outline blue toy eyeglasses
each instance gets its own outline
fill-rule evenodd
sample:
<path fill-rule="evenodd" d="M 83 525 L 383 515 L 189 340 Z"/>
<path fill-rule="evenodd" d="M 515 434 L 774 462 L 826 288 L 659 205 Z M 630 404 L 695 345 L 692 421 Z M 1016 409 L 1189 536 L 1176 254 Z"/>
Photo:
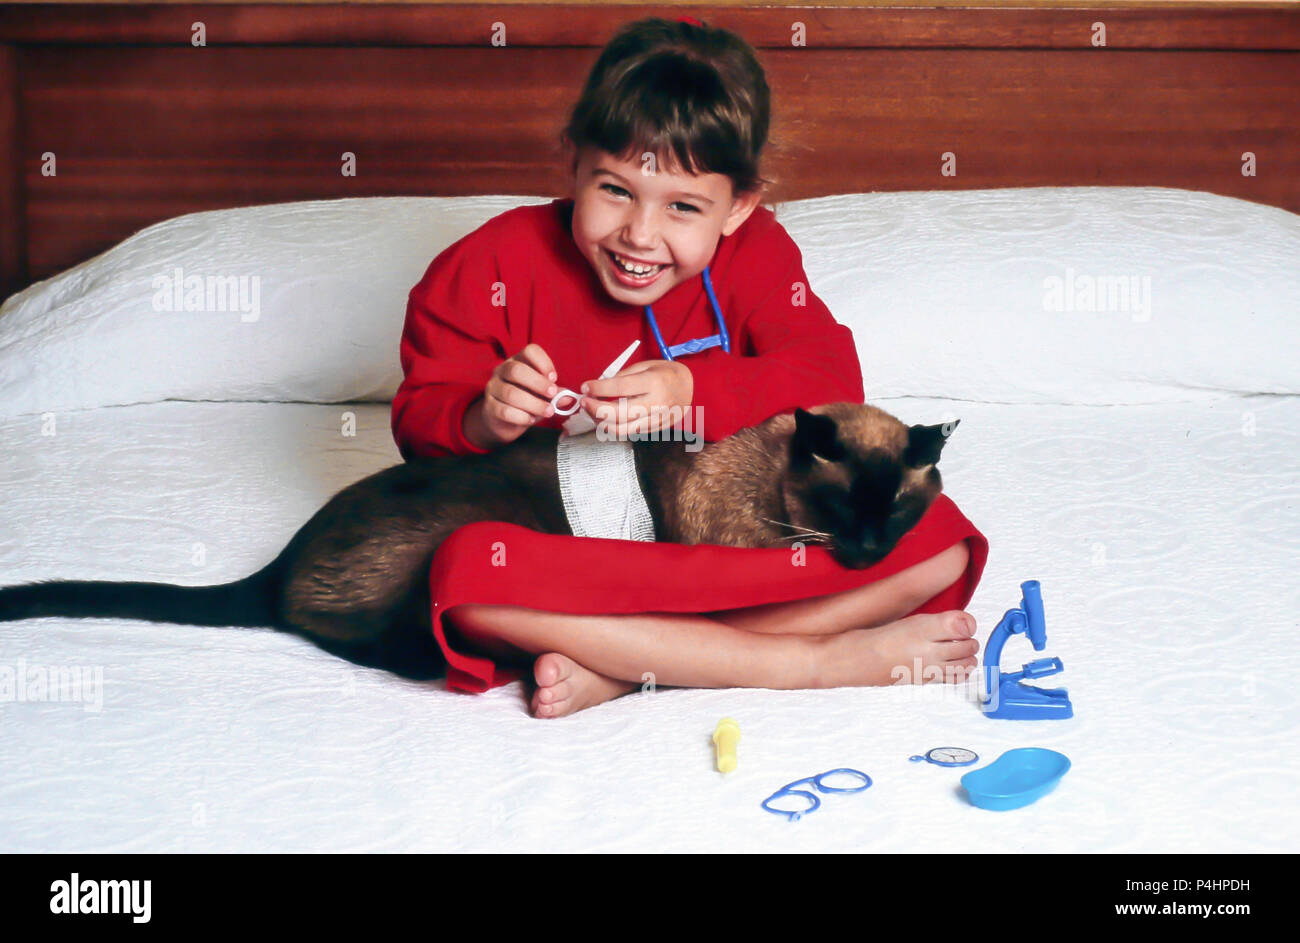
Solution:
<path fill-rule="evenodd" d="M 787 816 L 789 822 L 796 822 L 805 815 L 817 810 L 820 806 L 820 800 L 813 792 L 794 788 L 803 785 L 810 785 L 818 791 L 825 794 L 836 793 L 854 793 L 863 791 L 872 785 L 872 780 L 866 773 L 850 768 L 838 768 L 810 777 L 789 783 L 760 803 L 763 809 L 774 814 Z M 768 804 L 787 796 L 795 796 L 808 801 L 809 805 L 804 809 L 794 811 L 772 807 Z M 839 787 L 826 784 L 823 779 L 839 774 L 861 777 L 862 785 Z"/>

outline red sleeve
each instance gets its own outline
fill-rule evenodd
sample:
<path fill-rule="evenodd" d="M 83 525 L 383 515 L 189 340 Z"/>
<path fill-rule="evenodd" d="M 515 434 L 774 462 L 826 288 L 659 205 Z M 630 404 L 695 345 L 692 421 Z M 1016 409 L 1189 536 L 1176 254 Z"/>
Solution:
<path fill-rule="evenodd" d="M 394 437 L 403 458 L 486 452 L 464 436 L 462 421 L 467 408 L 481 395 L 494 367 L 506 358 L 503 339 L 507 338 L 504 307 L 493 304 L 501 279 L 495 257 L 472 232 L 434 258 L 421 281 L 411 291 L 399 349 L 404 378 L 393 399 L 391 423 Z"/>
<path fill-rule="evenodd" d="M 692 371 L 694 385 L 693 404 L 703 407 L 703 439 L 713 442 L 781 413 L 830 402 L 863 402 L 864 394 L 860 363 L 850 328 L 835 321 L 826 305 L 810 290 L 799 249 L 782 225 L 773 223 L 753 251 L 738 251 L 737 266 L 744 266 L 744 278 L 731 275 L 738 283 L 732 297 L 738 318 L 731 355 L 719 352 L 705 358 L 683 358 Z"/>

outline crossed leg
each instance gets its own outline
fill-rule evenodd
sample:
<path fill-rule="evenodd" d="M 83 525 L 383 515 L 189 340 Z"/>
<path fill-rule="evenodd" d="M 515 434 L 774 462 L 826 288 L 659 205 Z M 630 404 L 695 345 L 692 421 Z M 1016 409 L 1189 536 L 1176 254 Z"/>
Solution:
<path fill-rule="evenodd" d="M 966 570 L 970 553 L 964 540 L 936 555 L 876 582 L 826 596 L 714 612 L 709 615 L 727 624 L 759 633 L 832 634 L 858 628 L 878 627 L 901 619 L 953 584 Z"/>
<path fill-rule="evenodd" d="M 966 570 L 968 551 L 963 541 L 934 556 L 882 580 L 827 596 L 694 615 L 663 613 L 624 615 L 576 615 L 545 612 L 524 607 L 469 604 L 455 607 L 445 615 L 451 629 L 469 648 L 505 661 L 536 657 L 534 672 L 538 687 L 531 706 L 536 717 L 557 717 L 632 691 L 644 680 L 676 686 L 801 688 L 893 683 L 899 666 L 939 667 L 956 682 L 975 664 L 974 618 L 958 610 L 934 615 L 906 615 L 951 585 Z"/>

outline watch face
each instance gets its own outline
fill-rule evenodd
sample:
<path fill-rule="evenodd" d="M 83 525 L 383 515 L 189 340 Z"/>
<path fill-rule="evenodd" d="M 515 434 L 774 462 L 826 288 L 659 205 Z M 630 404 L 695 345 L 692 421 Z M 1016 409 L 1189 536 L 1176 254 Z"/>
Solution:
<path fill-rule="evenodd" d="M 978 760 L 978 755 L 972 751 L 964 748 L 945 747 L 931 750 L 927 757 L 933 762 L 945 765 L 965 765 Z"/>

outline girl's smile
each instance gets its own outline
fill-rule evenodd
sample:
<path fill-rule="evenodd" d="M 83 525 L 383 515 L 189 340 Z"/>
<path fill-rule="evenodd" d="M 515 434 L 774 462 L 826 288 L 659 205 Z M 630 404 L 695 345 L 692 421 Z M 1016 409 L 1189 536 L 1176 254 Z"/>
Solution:
<path fill-rule="evenodd" d="M 630 289 L 639 290 L 647 288 L 658 280 L 663 274 L 671 269 L 671 265 L 664 263 L 647 263 L 635 261 L 630 257 L 608 249 L 604 249 L 604 254 L 609 263 L 615 279 Z"/>

